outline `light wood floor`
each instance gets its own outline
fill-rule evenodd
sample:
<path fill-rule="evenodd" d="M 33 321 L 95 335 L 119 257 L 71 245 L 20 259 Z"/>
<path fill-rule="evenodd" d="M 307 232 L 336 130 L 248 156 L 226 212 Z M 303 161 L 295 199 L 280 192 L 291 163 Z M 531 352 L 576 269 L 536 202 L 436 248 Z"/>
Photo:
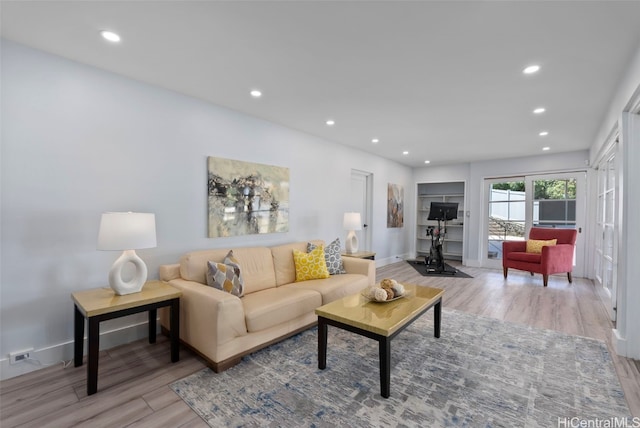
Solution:
<path fill-rule="evenodd" d="M 101 352 L 99 368 L 98 393 L 89 397 L 86 393 L 86 364 L 78 368 L 58 365 L 0 382 L 0 426 L 6 428 L 18 426 L 31 427 L 122 427 L 126 426 L 155 427 L 207 427 L 204 423 L 167 385 L 205 367 L 202 361 L 188 350 L 181 350 L 179 363 L 169 364 L 169 342 L 164 336 L 158 336 L 158 341 L 154 346 L 143 340 Z M 445 288 L 444 307 L 511 322 L 600 339 L 608 344 L 620 380 L 633 415 L 640 416 L 640 374 L 637 362 L 619 357 L 611 349 L 611 324 L 591 282 L 577 277 L 570 286 L 564 276 L 551 276 L 547 289 L 543 287 L 540 275 L 532 277 L 527 273 L 511 271 L 508 280 L 504 281 L 501 271 L 462 267 L 474 279 L 421 277 L 408 263 L 401 262 L 377 269 L 378 280 L 391 277 L 400 281 Z"/>

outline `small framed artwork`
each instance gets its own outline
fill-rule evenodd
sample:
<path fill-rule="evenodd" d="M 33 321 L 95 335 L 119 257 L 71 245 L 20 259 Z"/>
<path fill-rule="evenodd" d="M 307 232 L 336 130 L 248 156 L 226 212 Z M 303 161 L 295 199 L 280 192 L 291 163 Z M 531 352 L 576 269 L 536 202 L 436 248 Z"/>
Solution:
<path fill-rule="evenodd" d="M 404 202 L 403 187 L 400 185 L 388 183 L 387 210 L 387 228 L 399 228 L 403 227 L 403 208 Z"/>

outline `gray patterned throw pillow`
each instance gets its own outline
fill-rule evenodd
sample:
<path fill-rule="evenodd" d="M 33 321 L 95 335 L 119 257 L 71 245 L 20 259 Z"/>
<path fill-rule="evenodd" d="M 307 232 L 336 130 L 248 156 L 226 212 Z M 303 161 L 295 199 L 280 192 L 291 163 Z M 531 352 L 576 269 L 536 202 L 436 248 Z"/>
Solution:
<path fill-rule="evenodd" d="M 325 247 L 325 259 L 327 266 L 330 275 L 342 274 L 346 274 L 343 264 L 341 253 L 341 247 L 339 238 L 337 238 Z M 308 243 L 307 248 L 308 253 L 317 247 L 312 243 Z"/>
<path fill-rule="evenodd" d="M 242 298 L 244 291 L 244 281 L 242 277 L 240 267 L 237 260 L 234 256 L 231 249 L 227 255 L 223 263 L 218 263 L 211 261 L 208 262 L 207 275 L 206 273 L 207 284 L 210 286 Z"/>

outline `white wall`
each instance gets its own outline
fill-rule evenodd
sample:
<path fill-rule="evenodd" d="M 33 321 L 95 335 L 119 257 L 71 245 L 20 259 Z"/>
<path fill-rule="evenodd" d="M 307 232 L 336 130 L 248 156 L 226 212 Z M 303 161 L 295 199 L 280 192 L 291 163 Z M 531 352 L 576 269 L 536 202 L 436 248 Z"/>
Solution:
<path fill-rule="evenodd" d="M 106 285 L 108 269 L 119 254 L 95 250 L 100 214 L 105 211 L 135 211 L 156 213 L 158 248 L 138 251 L 149 267 L 150 278 L 157 278 L 158 265 L 176 262 L 181 254 L 193 249 L 255 245 L 268 245 L 315 238 L 330 240 L 338 236 L 344 241 L 341 216 L 347 209 L 352 168 L 373 173 L 373 247 L 378 259 L 390 260 L 409 251 L 411 230 L 386 228 L 386 195 L 388 182 L 402 185 L 409 193 L 413 183 L 410 167 L 213 105 L 2 40 L 1 246 L 0 321 L 0 374 L 3 379 L 30 369 L 25 362 L 11 367 L 7 363 L 8 353 L 33 346 L 36 357 L 46 361 L 72 357 L 73 317 L 70 292 Z M 207 239 L 206 156 L 215 156 L 288 167 L 290 171 L 290 229 L 289 233 Z M 129 328 L 144 323 L 146 316 L 138 315 L 103 323 L 101 331 L 112 339 L 101 342 L 106 346 L 137 338 L 145 328 Z M 406 196 L 405 223 L 414 224 L 412 198 Z"/>
<path fill-rule="evenodd" d="M 607 142 L 608 137 L 613 128 L 618 126 L 622 111 L 630 111 L 625 109 L 634 96 L 640 89 L 640 46 L 632 59 L 631 59 L 625 75 L 619 83 L 615 94 L 613 94 L 611 103 L 601 124 L 598 132 L 590 148 L 590 164 L 596 166 L 603 147 Z"/>

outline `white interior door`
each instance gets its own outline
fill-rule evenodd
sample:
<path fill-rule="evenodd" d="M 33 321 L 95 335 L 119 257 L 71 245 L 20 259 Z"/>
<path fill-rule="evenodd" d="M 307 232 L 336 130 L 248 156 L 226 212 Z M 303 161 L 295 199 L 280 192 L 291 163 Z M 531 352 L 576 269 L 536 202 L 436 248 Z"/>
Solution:
<path fill-rule="evenodd" d="M 371 222 L 371 213 L 372 173 L 356 170 L 352 170 L 351 177 L 351 193 L 349 211 L 360 212 L 363 225 L 362 230 L 356 232 L 359 243 L 359 251 L 366 251 L 371 250 L 371 235 L 372 231 Z"/>

